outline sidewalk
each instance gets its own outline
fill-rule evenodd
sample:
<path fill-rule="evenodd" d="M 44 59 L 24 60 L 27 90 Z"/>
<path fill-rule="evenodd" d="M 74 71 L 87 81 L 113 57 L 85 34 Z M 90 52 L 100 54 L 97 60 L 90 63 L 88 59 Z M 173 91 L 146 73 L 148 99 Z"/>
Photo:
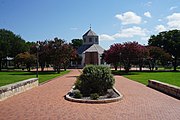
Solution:
<path fill-rule="evenodd" d="M 80 74 L 77 70 L 73 70 L 68 74 L 63 76 L 55 79 L 47 83 L 33 89 L 10 98 L 4 101 L 0 102 L 0 120 L 48 120 L 108 120 L 121 120 L 119 119 L 126 120 L 180 120 L 180 101 L 176 99 L 154 90 L 143 85 L 139 83 L 132 81 L 120 76 L 115 76 L 116 80 L 115 86 L 124 96 L 122 100 L 118 102 L 111 103 L 105 104 L 89 104 L 69 102 L 64 99 L 64 95 L 70 90 L 76 79 L 75 77 Z"/>

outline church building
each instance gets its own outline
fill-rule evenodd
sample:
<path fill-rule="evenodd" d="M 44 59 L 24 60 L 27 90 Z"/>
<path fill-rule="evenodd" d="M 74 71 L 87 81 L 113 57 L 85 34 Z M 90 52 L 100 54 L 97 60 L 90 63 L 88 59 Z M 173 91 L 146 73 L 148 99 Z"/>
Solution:
<path fill-rule="evenodd" d="M 97 34 L 91 30 L 91 27 L 83 36 L 83 45 L 79 47 L 77 51 L 79 56 L 82 58 L 81 61 L 80 67 L 84 67 L 86 65 L 91 64 L 95 65 L 99 65 L 103 64 L 102 57 L 102 53 L 103 55 L 104 50 L 99 44 L 99 38 Z"/>

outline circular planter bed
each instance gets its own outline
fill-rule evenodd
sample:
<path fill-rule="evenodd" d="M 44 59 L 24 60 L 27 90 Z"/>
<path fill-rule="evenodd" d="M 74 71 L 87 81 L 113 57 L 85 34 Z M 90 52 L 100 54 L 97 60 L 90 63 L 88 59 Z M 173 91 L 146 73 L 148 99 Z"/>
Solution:
<path fill-rule="evenodd" d="M 73 88 L 75 87 L 73 86 L 74 87 L 65 95 L 65 99 L 69 101 L 83 103 L 95 103 L 93 104 L 100 103 L 107 103 L 116 102 L 122 99 L 123 97 L 123 96 L 118 90 L 114 88 L 112 89 L 108 89 L 108 90 L 107 94 L 103 96 L 98 96 L 100 97 L 96 100 L 92 100 L 90 97 L 74 98 L 73 93 L 73 91 L 75 91 Z"/>
<path fill-rule="evenodd" d="M 75 102 L 88 103 L 108 103 L 117 101 L 121 99 L 122 97 L 122 95 L 113 87 L 115 82 L 115 80 L 113 76 L 109 67 L 107 66 L 89 65 L 87 65 L 83 70 L 81 75 L 77 77 L 77 79 L 73 87 L 70 91 L 65 97 L 67 100 Z"/>

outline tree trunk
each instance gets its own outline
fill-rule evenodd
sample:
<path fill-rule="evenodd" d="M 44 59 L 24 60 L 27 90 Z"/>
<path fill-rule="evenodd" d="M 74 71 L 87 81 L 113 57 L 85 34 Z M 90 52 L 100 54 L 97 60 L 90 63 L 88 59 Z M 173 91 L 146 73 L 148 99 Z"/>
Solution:
<path fill-rule="evenodd" d="M 30 67 L 27 67 L 27 71 L 30 72 Z"/>
<path fill-rule="evenodd" d="M 46 64 L 42 62 L 40 63 L 41 71 L 44 71 L 45 65 Z"/>
<path fill-rule="evenodd" d="M 1 72 L 2 68 L 1 64 L 2 62 L 0 57 L 0 70 Z"/>
<path fill-rule="evenodd" d="M 139 68 L 141 72 L 142 70 L 142 65 L 139 65 Z"/>
<path fill-rule="evenodd" d="M 58 64 L 57 68 L 57 72 L 59 75 L 60 71 L 60 66 Z"/>
<path fill-rule="evenodd" d="M 117 67 L 118 67 L 115 63 L 114 65 L 115 71 L 117 71 Z"/>
<path fill-rule="evenodd" d="M 64 71 L 68 70 L 67 69 L 65 65 L 64 67 Z"/>
<path fill-rule="evenodd" d="M 41 66 L 41 70 L 43 73 L 44 69 L 44 66 L 42 64 Z"/>
<path fill-rule="evenodd" d="M 127 74 L 129 72 L 129 68 L 126 68 L 125 71 Z"/>

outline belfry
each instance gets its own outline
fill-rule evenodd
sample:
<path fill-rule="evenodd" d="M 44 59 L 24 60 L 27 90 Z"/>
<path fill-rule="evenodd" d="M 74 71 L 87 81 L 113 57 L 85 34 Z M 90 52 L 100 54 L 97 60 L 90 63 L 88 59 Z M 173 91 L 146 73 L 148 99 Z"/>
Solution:
<path fill-rule="evenodd" d="M 92 30 L 90 26 L 90 29 L 82 36 L 83 40 L 83 45 L 79 47 L 77 51 L 79 56 L 82 58 L 81 62 L 80 67 L 84 67 L 84 66 L 89 64 L 98 65 L 103 64 L 102 58 L 101 58 L 104 51 L 104 50 L 99 44 L 99 36 L 93 31 Z"/>

